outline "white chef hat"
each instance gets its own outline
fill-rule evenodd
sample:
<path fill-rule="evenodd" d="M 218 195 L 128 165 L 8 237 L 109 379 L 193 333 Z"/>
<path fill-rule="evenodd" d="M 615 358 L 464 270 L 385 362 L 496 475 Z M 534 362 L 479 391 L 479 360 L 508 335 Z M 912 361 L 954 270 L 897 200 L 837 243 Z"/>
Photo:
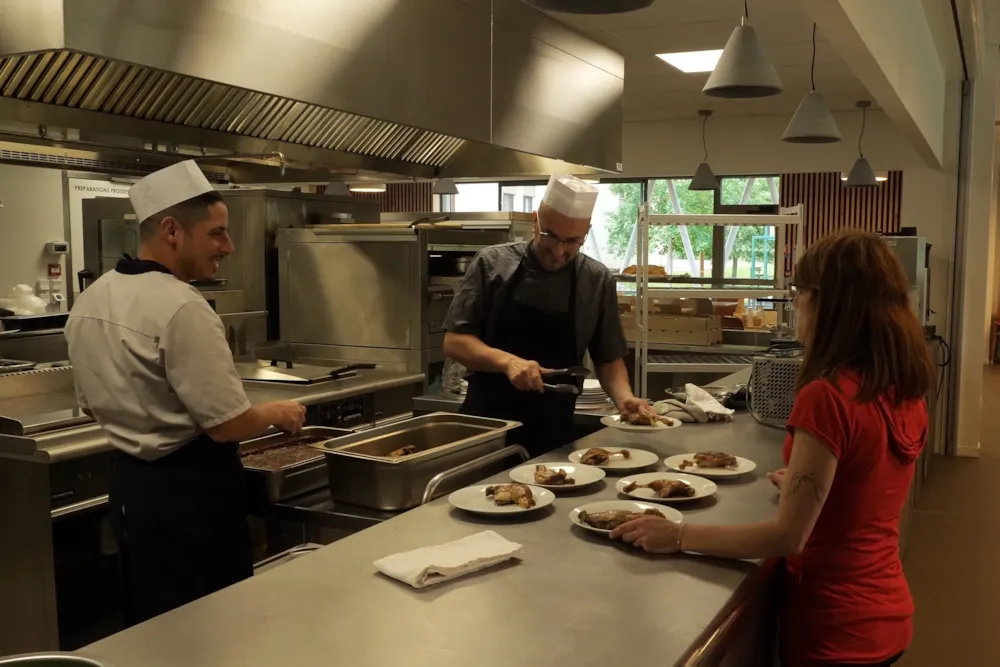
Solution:
<path fill-rule="evenodd" d="M 564 216 L 574 219 L 590 219 L 593 213 L 598 195 L 598 188 L 580 179 L 570 175 L 552 175 L 549 181 L 542 202 Z"/>
<path fill-rule="evenodd" d="M 171 207 L 188 200 L 213 191 L 213 187 L 196 163 L 192 160 L 186 160 L 172 165 L 147 175 L 129 189 L 128 195 L 138 220 L 142 222 Z"/>

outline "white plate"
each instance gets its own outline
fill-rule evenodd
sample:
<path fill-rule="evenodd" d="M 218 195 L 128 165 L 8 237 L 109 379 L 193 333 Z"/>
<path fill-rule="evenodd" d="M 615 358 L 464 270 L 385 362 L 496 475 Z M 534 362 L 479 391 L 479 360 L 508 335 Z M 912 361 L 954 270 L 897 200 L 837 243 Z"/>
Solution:
<path fill-rule="evenodd" d="M 739 476 L 751 472 L 756 468 L 756 464 L 751 460 L 736 456 L 737 468 L 719 468 L 692 466 L 680 468 L 685 460 L 693 461 L 696 453 L 689 453 L 669 457 L 663 463 L 670 469 L 679 472 L 705 477 L 725 478 Z"/>
<path fill-rule="evenodd" d="M 542 485 L 536 482 L 534 478 L 535 469 L 537 464 L 530 464 L 518 467 L 510 471 L 509 476 L 513 482 L 555 490 L 575 490 L 595 483 L 605 478 L 606 474 L 603 470 L 597 467 L 579 464 L 564 464 L 550 463 L 546 464 L 546 468 L 565 471 L 569 477 L 575 480 L 575 484 L 549 485 Z"/>
<path fill-rule="evenodd" d="M 602 418 L 601 422 L 604 426 L 629 432 L 646 433 L 658 433 L 681 426 L 681 421 L 670 418 L 670 424 L 666 424 L 661 422 L 659 426 L 643 426 L 633 425 L 622 421 L 620 415 L 610 415 Z"/>
<path fill-rule="evenodd" d="M 523 508 L 517 505 L 497 505 L 492 498 L 487 497 L 485 493 L 486 488 L 493 485 L 476 485 L 457 490 L 448 496 L 451 505 L 457 508 L 474 513 L 495 515 L 499 514 L 506 515 L 536 511 L 553 503 L 555 499 L 554 493 L 541 487 L 530 485 L 536 504 L 531 508 Z"/>
<path fill-rule="evenodd" d="M 680 512 L 673 508 L 646 502 L 626 500 L 611 500 L 590 503 L 573 509 L 569 515 L 571 522 L 584 529 L 593 532 L 606 535 L 612 531 L 595 528 L 582 522 L 579 518 L 580 512 L 584 510 L 590 513 L 617 510 L 622 510 L 634 512 L 643 512 L 648 509 L 655 509 L 671 521 L 678 523 L 683 522 L 683 516 Z"/>
<path fill-rule="evenodd" d="M 616 484 L 617 492 L 642 500 L 649 500 L 655 502 L 686 502 L 708 497 L 716 493 L 718 488 L 715 483 L 707 479 L 688 474 L 664 472 L 649 473 L 635 474 L 619 479 Z M 656 480 L 677 480 L 685 482 L 695 490 L 695 495 L 688 497 L 657 498 L 651 488 L 638 488 L 627 494 L 624 489 L 631 483 L 646 484 Z"/>
<path fill-rule="evenodd" d="M 626 459 L 619 455 L 613 455 L 608 463 L 596 467 L 605 470 L 632 470 L 645 468 L 659 463 L 659 457 L 655 453 L 639 449 L 624 447 L 608 447 L 608 451 L 613 453 L 626 450 L 630 452 L 630 458 Z M 590 448 L 575 451 L 569 455 L 569 462 L 580 465 L 582 457 Z"/>

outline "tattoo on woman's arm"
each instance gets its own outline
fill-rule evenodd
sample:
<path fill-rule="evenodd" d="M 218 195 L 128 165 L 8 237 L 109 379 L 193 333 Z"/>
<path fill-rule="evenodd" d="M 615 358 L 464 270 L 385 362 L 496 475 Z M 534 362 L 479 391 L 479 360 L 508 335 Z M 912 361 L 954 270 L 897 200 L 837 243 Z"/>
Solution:
<path fill-rule="evenodd" d="M 826 494 L 826 489 L 820 484 L 815 475 L 808 473 L 797 472 L 792 478 L 789 484 L 789 496 L 793 495 L 803 487 L 808 486 L 811 490 L 817 503 L 822 503 Z"/>

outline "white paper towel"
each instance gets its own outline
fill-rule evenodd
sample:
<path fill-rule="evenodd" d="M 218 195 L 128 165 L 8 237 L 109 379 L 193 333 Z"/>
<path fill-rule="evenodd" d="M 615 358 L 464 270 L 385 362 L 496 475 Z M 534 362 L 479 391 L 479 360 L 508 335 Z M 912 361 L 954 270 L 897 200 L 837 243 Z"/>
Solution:
<path fill-rule="evenodd" d="M 493 531 L 486 531 L 452 542 L 396 554 L 375 561 L 374 566 L 383 574 L 418 588 L 446 581 L 496 565 L 519 555 L 522 545 L 507 540 Z"/>

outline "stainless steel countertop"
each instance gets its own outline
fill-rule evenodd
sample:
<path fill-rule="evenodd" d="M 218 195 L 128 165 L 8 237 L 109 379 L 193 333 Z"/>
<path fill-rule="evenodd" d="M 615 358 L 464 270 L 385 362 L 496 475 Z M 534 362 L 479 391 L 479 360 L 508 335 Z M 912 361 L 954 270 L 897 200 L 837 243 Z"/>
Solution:
<path fill-rule="evenodd" d="M 687 556 L 651 557 L 571 526 L 567 516 L 572 508 L 589 501 L 616 498 L 613 477 L 589 493 L 559 496 L 553 506 L 518 520 L 487 520 L 453 510 L 443 498 L 351 536 L 311 554 L 85 648 L 84 652 L 124 667 L 185 667 L 198 664 L 219 667 L 302 667 L 329 663 L 358 665 L 478 665 L 482 667 L 547 664 L 594 667 L 620 663 L 674 665 L 686 659 L 709 630 L 721 623 L 733 601 L 765 582 L 760 564 Z M 716 498 L 683 507 L 687 521 L 713 524 L 754 522 L 768 519 L 776 513 L 777 495 L 764 473 L 781 465 L 782 431 L 757 425 L 746 415 L 729 424 L 688 425 L 654 436 L 602 430 L 577 442 L 575 447 L 635 445 L 667 455 L 703 450 L 725 450 L 757 461 L 758 471 L 738 482 L 721 483 Z M 418 591 L 376 574 L 371 562 L 390 554 L 458 539 L 489 528 L 523 545 L 523 561 Z M 539 459 L 562 461 L 571 447 Z"/>
<path fill-rule="evenodd" d="M 425 375 L 418 373 L 408 373 L 375 369 L 359 371 L 358 376 L 308 385 L 301 385 L 244 381 L 244 389 L 252 404 L 256 404 L 278 400 L 295 400 L 305 405 L 309 405 L 325 401 L 340 399 L 411 384 L 421 383 Z"/>
<path fill-rule="evenodd" d="M 458 412 L 463 402 L 463 397 L 438 392 L 422 395 L 414 399 L 414 412 L 431 412 L 435 411 L 452 412 Z M 576 410 L 574 418 L 576 424 L 584 426 L 600 426 L 600 421 L 603 416 L 617 414 L 617 409 L 609 403 L 607 408 L 599 410 Z"/>

